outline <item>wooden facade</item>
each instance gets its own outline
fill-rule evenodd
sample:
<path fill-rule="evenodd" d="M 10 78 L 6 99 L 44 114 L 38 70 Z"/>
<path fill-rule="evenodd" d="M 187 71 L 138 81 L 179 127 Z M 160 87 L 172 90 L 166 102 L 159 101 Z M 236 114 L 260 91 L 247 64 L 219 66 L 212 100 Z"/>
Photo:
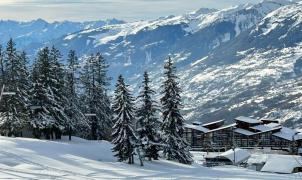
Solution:
<path fill-rule="evenodd" d="M 263 121 L 241 116 L 242 117 L 235 118 L 235 123 L 228 125 L 224 125 L 224 120 L 216 121 L 212 123 L 203 124 L 199 123 L 194 123 L 194 125 L 187 125 L 185 128 L 185 137 L 188 142 L 193 149 L 212 150 L 218 150 L 222 149 L 226 150 L 232 148 L 233 146 L 237 147 L 246 148 L 256 148 L 254 147 L 263 148 L 279 149 L 284 150 L 293 151 L 297 152 L 299 147 L 302 147 L 302 135 L 297 136 L 298 132 L 294 130 L 287 128 L 283 127 L 274 120 L 263 120 Z"/>

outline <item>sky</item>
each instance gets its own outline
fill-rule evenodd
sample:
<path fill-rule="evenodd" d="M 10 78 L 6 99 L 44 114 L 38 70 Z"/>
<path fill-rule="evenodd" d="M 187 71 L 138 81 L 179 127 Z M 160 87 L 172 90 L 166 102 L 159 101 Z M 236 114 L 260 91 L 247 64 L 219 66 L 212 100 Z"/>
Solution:
<path fill-rule="evenodd" d="M 170 15 L 178 15 L 193 11 L 202 8 L 213 8 L 220 9 L 231 6 L 246 3 L 256 3 L 261 1 L 259 0 L 0 0 L 0 19 L 8 20 L 6 19 L 26 21 L 41 18 L 50 22 L 67 20 L 76 21 L 83 21 L 115 18 L 127 21 L 132 21 L 150 19 L 155 19 L 159 17 Z"/>

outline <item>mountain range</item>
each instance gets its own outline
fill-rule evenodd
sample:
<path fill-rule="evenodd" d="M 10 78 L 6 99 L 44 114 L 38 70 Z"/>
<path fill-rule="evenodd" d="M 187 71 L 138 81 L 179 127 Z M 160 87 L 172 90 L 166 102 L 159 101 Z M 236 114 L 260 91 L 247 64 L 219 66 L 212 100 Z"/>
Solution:
<path fill-rule="evenodd" d="M 19 46 L 27 50 L 32 57 L 38 49 L 46 45 L 56 45 L 65 55 L 69 49 L 75 49 L 80 56 L 84 56 L 100 51 L 110 64 L 109 74 L 115 79 L 119 74 L 123 74 L 134 90 L 138 89 L 142 76 L 143 71 L 148 70 L 151 74 L 154 89 L 159 92 L 162 79 L 163 65 L 168 56 L 172 57 L 178 69 L 179 81 L 183 91 L 184 116 L 186 120 L 208 122 L 221 119 L 231 120 L 238 115 L 272 118 L 278 119 L 287 126 L 298 128 L 302 127 L 302 39 L 302 3 L 298 1 L 276 0 L 266 0 L 256 4 L 244 4 L 220 10 L 212 9 L 200 9 L 194 12 L 177 16 L 170 16 L 148 21 L 125 22 L 117 20 L 78 23 L 64 22 L 47 23 L 41 19 L 25 23 L 12 21 L 0 21 L 0 33 L 3 40 L 13 37 Z M 11 34 L 6 34 L 8 29 Z"/>

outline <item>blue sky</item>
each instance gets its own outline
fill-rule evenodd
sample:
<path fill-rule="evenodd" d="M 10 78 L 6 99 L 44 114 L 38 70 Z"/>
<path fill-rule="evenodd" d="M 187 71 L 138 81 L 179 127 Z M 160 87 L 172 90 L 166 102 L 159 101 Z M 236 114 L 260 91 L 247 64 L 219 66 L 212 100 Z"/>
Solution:
<path fill-rule="evenodd" d="M 42 18 L 50 22 L 55 21 L 69 20 L 76 21 L 92 20 L 112 18 L 122 19 L 127 21 L 131 21 L 145 19 L 154 19 L 159 17 L 173 14 L 176 15 L 192 11 L 204 7 L 220 9 L 234 5 L 246 3 L 255 3 L 261 0 L 0 0 L 0 19 L 27 20 Z"/>

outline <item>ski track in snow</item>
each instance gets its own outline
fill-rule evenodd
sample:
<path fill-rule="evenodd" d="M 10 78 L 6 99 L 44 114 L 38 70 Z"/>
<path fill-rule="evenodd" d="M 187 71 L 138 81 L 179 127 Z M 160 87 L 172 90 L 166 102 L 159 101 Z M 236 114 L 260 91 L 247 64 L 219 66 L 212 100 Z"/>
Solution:
<path fill-rule="evenodd" d="M 260 179 L 274 179 L 278 180 L 297 179 L 301 178 L 299 174 L 289 174 L 285 175 L 268 173 L 263 173 L 237 167 L 230 166 L 226 166 L 211 168 L 206 168 L 199 164 L 200 156 L 194 152 L 196 162 L 192 165 L 185 165 L 161 159 L 162 160 L 151 162 L 146 162 L 144 167 L 139 166 L 137 158 L 135 165 L 129 165 L 123 162 L 117 162 L 111 151 L 111 144 L 104 141 L 86 141 L 75 137 L 71 143 L 65 140 L 61 141 L 51 141 L 20 138 L 16 138 L 0 137 L 0 179 L 26 179 L 30 180 L 51 179 L 73 180 L 82 179 L 92 180 L 99 179 L 210 179 L 251 179 L 255 180 Z"/>

